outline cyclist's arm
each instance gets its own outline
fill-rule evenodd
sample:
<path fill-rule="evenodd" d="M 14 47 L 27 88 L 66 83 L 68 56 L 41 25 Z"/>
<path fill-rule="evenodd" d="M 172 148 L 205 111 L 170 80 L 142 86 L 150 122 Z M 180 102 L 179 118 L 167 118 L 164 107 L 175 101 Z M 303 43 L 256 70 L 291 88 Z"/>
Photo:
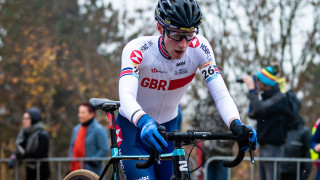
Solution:
<path fill-rule="evenodd" d="M 146 114 L 136 100 L 139 80 L 139 72 L 140 64 L 134 62 L 130 57 L 132 53 L 135 53 L 138 58 L 136 58 L 137 62 L 142 62 L 143 58 L 140 53 L 139 49 L 132 41 L 126 45 L 122 53 L 121 67 L 121 71 L 119 79 L 119 94 L 121 106 L 120 113 L 134 124 L 136 125 L 138 120 L 142 115 Z"/>
<path fill-rule="evenodd" d="M 198 53 L 198 57 L 200 61 L 200 68 L 199 68 L 203 78 L 218 109 L 226 125 L 229 127 L 231 122 L 235 119 L 239 119 L 240 121 L 240 116 L 237 108 L 234 102 L 229 93 L 222 77 L 216 66 L 213 51 L 209 43 L 206 39 L 199 35 L 199 39 L 201 43 L 202 48 L 200 49 L 200 53 Z"/>
<path fill-rule="evenodd" d="M 239 119 L 240 121 L 240 116 L 237 108 L 236 105 L 228 91 L 226 86 L 220 74 L 219 73 L 217 78 L 207 83 L 206 83 L 211 95 L 214 100 L 217 107 L 226 125 L 229 127 L 231 123 L 234 119 Z"/>

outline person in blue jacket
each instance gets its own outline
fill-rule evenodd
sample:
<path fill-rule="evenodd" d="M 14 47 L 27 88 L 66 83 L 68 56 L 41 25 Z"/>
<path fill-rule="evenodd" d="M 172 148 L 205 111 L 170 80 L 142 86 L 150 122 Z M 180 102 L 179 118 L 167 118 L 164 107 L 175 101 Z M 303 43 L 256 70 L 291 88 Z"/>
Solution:
<path fill-rule="evenodd" d="M 106 129 L 100 124 L 98 122 L 95 118 L 95 110 L 91 107 L 89 103 L 82 103 L 79 107 L 78 113 L 78 117 L 80 122 L 78 125 L 74 127 L 73 131 L 70 145 L 69 150 L 69 157 L 77 158 L 90 157 L 106 157 L 108 153 L 109 148 L 108 143 L 108 133 Z M 81 165 L 79 161 L 71 161 L 70 172 L 80 169 L 87 169 L 99 175 L 102 171 L 102 163 L 99 161 L 87 161 Z"/>
<path fill-rule="evenodd" d="M 315 133 L 312 137 L 311 141 L 310 146 L 316 153 L 320 153 L 320 126 L 318 126 Z M 316 177 L 317 180 L 320 179 L 320 172 L 319 167 L 318 165 Z"/>

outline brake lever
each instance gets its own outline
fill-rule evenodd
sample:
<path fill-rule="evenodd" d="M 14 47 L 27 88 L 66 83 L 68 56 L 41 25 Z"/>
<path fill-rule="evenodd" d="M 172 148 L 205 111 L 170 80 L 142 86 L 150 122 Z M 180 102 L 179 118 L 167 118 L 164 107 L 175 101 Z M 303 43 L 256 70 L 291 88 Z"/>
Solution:
<path fill-rule="evenodd" d="M 159 154 L 157 150 L 155 156 L 155 162 L 160 165 L 161 164 L 160 159 L 160 152 Z"/>
<path fill-rule="evenodd" d="M 250 153 L 251 164 L 254 164 L 254 157 L 253 144 L 250 140 L 251 136 L 252 136 L 252 132 L 249 132 L 249 155 Z"/>

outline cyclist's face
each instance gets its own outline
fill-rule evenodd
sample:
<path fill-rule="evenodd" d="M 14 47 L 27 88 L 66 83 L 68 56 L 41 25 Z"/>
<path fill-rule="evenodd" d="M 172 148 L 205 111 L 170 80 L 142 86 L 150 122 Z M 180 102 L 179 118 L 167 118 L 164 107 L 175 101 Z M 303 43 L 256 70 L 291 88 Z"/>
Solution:
<path fill-rule="evenodd" d="M 78 112 L 78 116 L 80 123 L 84 123 L 93 118 L 94 117 L 94 113 L 90 113 L 87 107 L 86 106 L 82 106 L 82 104 L 79 108 Z"/>
<path fill-rule="evenodd" d="M 29 128 L 31 125 L 31 118 L 29 113 L 25 112 L 23 115 L 22 124 L 23 128 Z"/>
<path fill-rule="evenodd" d="M 166 31 L 165 35 L 164 40 L 165 47 L 167 51 L 173 59 L 181 59 L 183 56 L 188 47 L 191 42 L 191 40 L 189 41 L 186 40 L 186 38 L 184 38 L 180 41 L 179 41 L 172 39 L 173 37 L 170 38 Z M 178 39 L 179 34 L 180 35 L 186 35 L 186 33 L 190 33 L 191 32 L 185 31 L 187 30 L 182 30 L 170 28 L 167 28 L 167 30 L 171 32 L 171 35 L 176 35 Z M 158 24 L 158 29 L 161 34 L 163 34 L 163 31 L 165 31 L 159 23 Z M 191 33 L 192 34 L 192 31 Z"/>

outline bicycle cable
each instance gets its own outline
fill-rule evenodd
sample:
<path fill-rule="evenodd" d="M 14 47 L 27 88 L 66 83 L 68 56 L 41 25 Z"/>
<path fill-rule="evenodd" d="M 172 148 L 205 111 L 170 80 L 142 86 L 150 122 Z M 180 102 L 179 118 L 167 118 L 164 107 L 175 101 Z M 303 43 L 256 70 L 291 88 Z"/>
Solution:
<path fill-rule="evenodd" d="M 188 173 L 190 174 L 197 170 L 203 166 L 205 162 L 205 154 L 203 150 L 198 144 L 204 140 L 199 140 L 201 141 L 195 141 L 192 143 L 193 145 L 190 151 L 187 159 L 188 165 L 190 168 L 189 163 L 189 159 L 194 148 L 196 147 L 200 149 L 203 155 L 202 158 L 202 162 L 199 166 L 194 169 L 190 171 L 189 167 L 188 169 Z"/>

